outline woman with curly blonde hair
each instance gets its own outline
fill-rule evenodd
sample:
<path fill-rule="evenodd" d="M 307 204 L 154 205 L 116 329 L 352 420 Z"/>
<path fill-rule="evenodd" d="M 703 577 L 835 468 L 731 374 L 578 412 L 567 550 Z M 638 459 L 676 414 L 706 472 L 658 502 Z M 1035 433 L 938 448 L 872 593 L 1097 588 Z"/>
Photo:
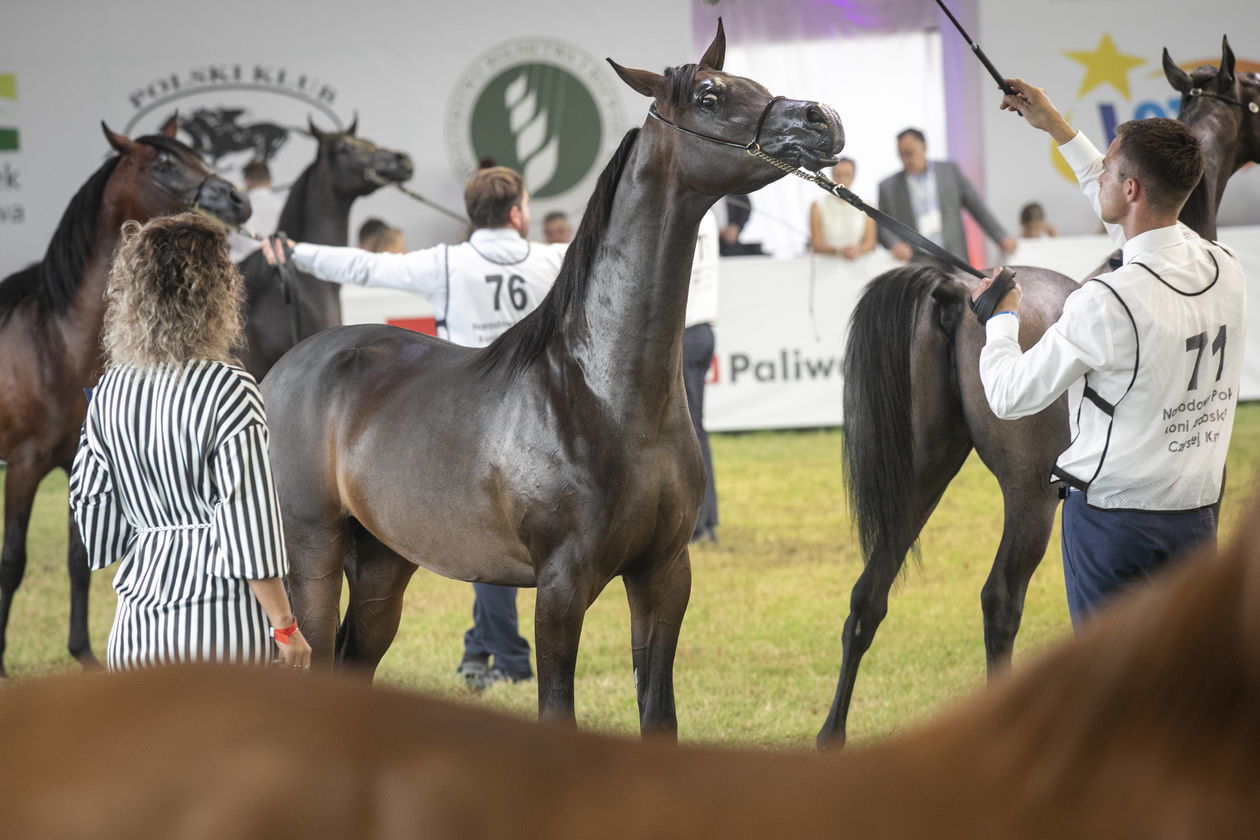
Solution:
<path fill-rule="evenodd" d="M 297 627 L 281 578 L 288 571 L 282 529 L 267 451 L 268 430 L 261 397 L 253 376 L 234 364 L 230 353 L 241 331 L 242 278 L 230 259 L 224 226 L 210 217 L 187 213 L 139 223 L 127 222 L 108 279 L 103 340 L 106 370 L 93 394 L 70 481 L 70 500 L 94 570 L 121 561 L 113 583 L 119 599 L 108 645 L 107 665 L 113 670 L 194 661 L 222 661 L 261 664 L 274 659 L 276 642 L 287 666 L 309 668 L 310 648 Z"/>

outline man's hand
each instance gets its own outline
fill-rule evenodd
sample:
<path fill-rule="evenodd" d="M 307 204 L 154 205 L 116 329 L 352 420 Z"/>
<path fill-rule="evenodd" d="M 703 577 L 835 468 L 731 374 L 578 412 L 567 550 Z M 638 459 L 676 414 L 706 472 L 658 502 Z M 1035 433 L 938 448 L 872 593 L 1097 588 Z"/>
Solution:
<path fill-rule="evenodd" d="M 999 247 L 1003 256 L 1008 256 L 1014 253 L 1017 247 L 1017 242 L 1015 238 L 1009 236 L 1002 239 L 999 243 Z"/>
<path fill-rule="evenodd" d="M 1010 311 L 1018 313 L 1022 298 L 1022 290 L 1017 281 L 1012 288 L 1002 297 L 993 311 L 998 312 Z M 981 282 L 971 295 L 971 300 L 975 302 L 986 291 L 992 286 L 993 282 L 1003 269 L 998 267 L 992 270 L 991 276 Z"/>
<path fill-rule="evenodd" d="M 1050 100 L 1044 89 L 1037 88 L 1020 79 L 1006 79 L 1015 93 L 1003 96 L 1000 106 L 1001 110 L 1017 110 L 1031 126 L 1047 132 L 1060 145 L 1070 141 L 1076 133 Z"/>
<path fill-rule="evenodd" d="M 286 262 L 285 253 L 285 249 L 282 245 L 280 237 L 265 237 L 261 243 L 261 250 L 268 265 L 273 267 Z M 290 250 L 297 244 L 292 240 L 288 240 L 287 244 Z"/>
<path fill-rule="evenodd" d="M 906 243 L 902 242 L 898 242 L 891 247 L 890 251 L 893 257 L 903 262 L 908 261 L 913 257 L 913 249 Z"/>

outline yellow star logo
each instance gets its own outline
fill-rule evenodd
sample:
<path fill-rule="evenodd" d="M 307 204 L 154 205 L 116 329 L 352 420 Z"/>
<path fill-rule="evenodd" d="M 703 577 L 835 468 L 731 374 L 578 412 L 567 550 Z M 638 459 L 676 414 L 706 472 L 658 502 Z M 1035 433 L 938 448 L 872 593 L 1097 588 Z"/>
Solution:
<path fill-rule="evenodd" d="M 1065 55 L 1083 64 L 1086 68 L 1086 73 L 1077 96 L 1081 97 L 1093 88 L 1105 83 L 1110 83 L 1127 99 L 1131 98 L 1127 76 L 1129 70 L 1139 65 L 1146 63 L 1146 59 L 1136 56 L 1126 55 L 1118 52 L 1109 34 L 1104 33 L 1097 47 L 1092 51 L 1064 51 Z"/>

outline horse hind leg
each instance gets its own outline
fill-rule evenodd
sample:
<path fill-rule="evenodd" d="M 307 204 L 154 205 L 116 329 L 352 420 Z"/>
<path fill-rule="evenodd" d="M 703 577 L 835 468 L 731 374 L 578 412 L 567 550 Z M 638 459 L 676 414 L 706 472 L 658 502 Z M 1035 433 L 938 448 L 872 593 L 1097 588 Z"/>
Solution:
<path fill-rule="evenodd" d="M 349 602 L 337 634 L 336 663 L 371 681 L 378 665 L 396 636 L 401 618 L 405 590 L 417 566 L 391 550 L 360 526 L 352 525 L 353 548 L 348 557 L 345 569 L 349 591 Z"/>
<path fill-rule="evenodd" d="M 907 527 L 896 534 L 884 534 L 875 544 L 860 575 L 851 592 L 849 613 L 842 630 L 842 661 L 835 695 L 827 717 L 816 738 L 816 745 L 821 749 L 843 747 L 847 736 L 847 719 L 861 661 L 873 642 L 877 630 L 887 613 L 889 592 L 917 538 L 950 482 L 964 463 L 971 447 L 963 427 L 951 434 L 941 434 L 932 450 L 932 456 L 916 465 L 913 483 L 915 501 L 907 513 L 910 519 Z M 915 447 L 922 453 L 930 447 Z"/>
<path fill-rule="evenodd" d="M 1003 533 L 993 565 L 981 593 L 987 672 L 991 677 L 1010 663 L 1014 644 L 1021 622 L 1026 593 L 1031 577 L 1044 555 L 1050 539 L 1058 499 L 1054 489 L 1039 477 L 1002 483 L 1004 492 L 1004 514 Z"/>
<path fill-rule="evenodd" d="M 672 562 L 657 565 L 641 572 L 626 574 L 623 578 L 630 607 L 632 655 L 642 735 L 658 734 L 673 739 L 677 738 L 677 722 L 673 684 L 673 668 L 681 624 L 690 597 L 691 574 L 688 548 L 684 547 L 680 555 Z"/>

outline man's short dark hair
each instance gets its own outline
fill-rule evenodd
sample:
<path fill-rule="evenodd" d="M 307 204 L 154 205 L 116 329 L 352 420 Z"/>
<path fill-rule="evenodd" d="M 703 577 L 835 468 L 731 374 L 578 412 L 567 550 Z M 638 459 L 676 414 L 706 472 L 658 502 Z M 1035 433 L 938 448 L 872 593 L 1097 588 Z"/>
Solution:
<path fill-rule="evenodd" d="M 270 182 L 271 176 L 268 164 L 264 161 L 256 160 L 245 165 L 242 170 L 242 175 L 245 180 L 253 183 Z"/>
<path fill-rule="evenodd" d="M 358 231 L 358 244 L 360 248 L 372 250 L 376 240 L 382 233 L 389 229 L 389 225 L 384 221 L 378 218 L 368 218 L 360 227 Z"/>
<path fill-rule="evenodd" d="M 896 138 L 898 142 L 908 136 L 915 138 L 926 146 L 926 139 L 924 133 L 917 128 L 909 127 L 898 133 Z"/>
<path fill-rule="evenodd" d="M 523 177 L 508 167 L 496 166 L 477 171 L 467 183 L 464 193 L 466 209 L 470 220 L 476 229 L 508 226 L 511 208 L 520 206 L 524 192 Z"/>
<path fill-rule="evenodd" d="M 548 224 L 554 221 L 561 220 L 567 220 L 567 214 L 563 211 L 555 210 L 546 214 L 544 218 L 544 224 Z"/>
<path fill-rule="evenodd" d="M 1125 122 L 1117 127 L 1116 136 L 1121 140 L 1116 150 L 1121 160 L 1121 173 L 1129 177 L 1135 177 L 1147 194 L 1149 203 L 1156 209 L 1165 212 L 1178 212 L 1203 175 L 1204 164 L 1200 145 L 1194 134 L 1180 121 L 1164 118 L 1149 118 Z"/>

